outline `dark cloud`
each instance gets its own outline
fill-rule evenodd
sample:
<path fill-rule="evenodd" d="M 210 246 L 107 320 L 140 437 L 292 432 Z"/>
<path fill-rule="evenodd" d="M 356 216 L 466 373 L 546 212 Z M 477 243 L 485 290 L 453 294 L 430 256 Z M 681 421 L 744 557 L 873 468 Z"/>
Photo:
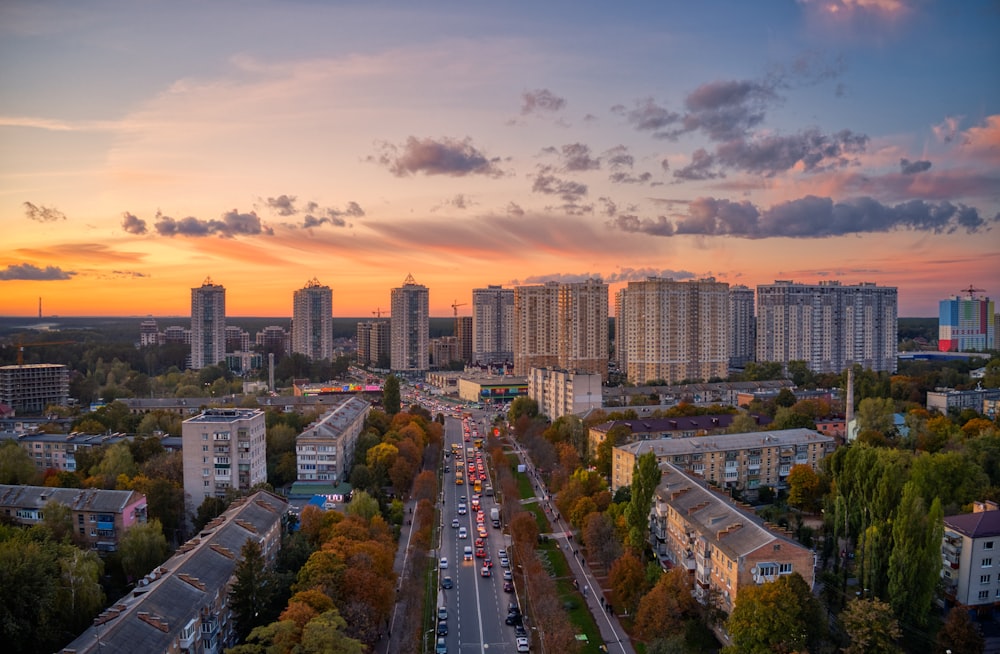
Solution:
<path fill-rule="evenodd" d="M 525 213 L 522 207 L 511 200 L 508 204 L 506 208 L 506 212 L 509 216 L 522 217 Z"/>
<path fill-rule="evenodd" d="M 606 283 L 614 283 L 634 281 L 643 281 L 650 278 L 670 279 L 677 280 L 692 279 L 698 277 L 695 273 L 684 270 L 678 271 L 667 269 L 643 268 L 638 269 L 628 268 L 622 268 L 618 272 L 608 275 L 603 278 Z"/>
<path fill-rule="evenodd" d="M 31 264 L 10 264 L 5 268 L 0 270 L 0 281 L 42 281 L 67 280 L 78 273 L 72 271 L 64 271 L 60 268 L 55 266 L 48 266 L 43 269 Z"/>
<path fill-rule="evenodd" d="M 846 166 L 852 162 L 852 157 L 865 151 L 870 137 L 845 130 L 829 135 L 822 134 L 816 127 L 791 135 L 772 135 L 750 140 L 736 139 L 719 145 L 715 153 L 715 160 L 722 166 L 750 173 L 771 176 L 791 169 L 800 163 L 806 172 L 813 172 Z"/>
<path fill-rule="evenodd" d="M 61 220 L 66 220 L 66 216 L 61 212 L 54 208 L 41 205 L 37 205 L 26 201 L 22 203 L 25 208 L 26 217 L 31 220 L 39 222 L 53 222 Z"/>
<path fill-rule="evenodd" d="M 773 88 L 768 84 L 747 80 L 728 80 L 711 82 L 703 85 L 691 92 L 685 100 L 685 105 L 689 111 L 694 112 L 716 111 L 728 107 L 745 106 L 752 103 L 762 103 L 776 98 Z"/>
<path fill-rule="evenodd" d="M 242 214 L 235 210 L 223 214 L 220 220 L 203 220 L 193 217 L 188 217 L 177 220 L 169 216 L 165 216 L 158 212 L 154 226 L 159 235 L 171 237 L 175 236 L 202 237 L 216 235 L 227 238 L 239 235 L 273 235 L 273 229 L 262 224 L 260 219 L 255 212 Z"/>
<path fill-rule="evenodd" d="M 625 145 L 619 145 L 608 150 L 602 154 L 602 158 L 606 160 L 612 169 L 633 168 L 634 164 L 634 158 L 629 152 Z"/>
<path fill-rule="evenodd" d="M 296 197 L 282 194 L 276 198 L 270 197 L 266 199 L 267 206 L 276 212 L 279 216 L 290 216 L 299 212 L 294 205 Z"/>
<path fill-rule="evenodd" d="M 924 172 L 930 169 L 932 164 L 929 160 L 923 160 L 911 161 L 905 158 L 901 158 L 900 163 L 901 173 L 905 175 L 910 175 Z"/>
<path fill-rule="evenodd" d="M 644 184 L 652 182 L 652 174 L 648 172 L 645 172 L 635 175 L 625 171 L 620 171 L 609 174 L 609 180 L 614 183 L 627 184 Z"/>
<path fill-rule="evenodd" d="M 669 110 L 656 104 L 651 97 L 636 101 L 634 108 L 628 109 L 623 105 L 616 105 L 611 108 L 612 112 L 621 115 L 636 129 L 640 131 L 646 131 L 659 132 L 665 128 L 678 122 L 681 118 L 680 114 Z"/>
<path fill-rule="evenodd" d="M 349 225 L 345 217 L 350 217 L 355 218 L 364 216 L 365 212 L 356 202 L 352 201 L 347 203 L 343 210 L 334 208 L 326 208 L 321 215 L 317 216 L 312 213 L 306 215 L 301 227 L 306 229 L 320 226 L 324 224 L 329 224 L 335 227 L 344 227 Z M 319 209 L 314 203 L 310 203 L 312 210 Z"/>
<path fill-rule="evenodd" d="M 438 175 L 461 176 L 477 174 L 497 177 L 503 174 L 499 167 L 500 158 L 489 159 L 474 146 L 469 138 L 462 140 L 447 138 L 436 140 L 429 138 L 421 139 L 411 136 L 402 146 L 386 143 L 381 144 L 379 156 L 370 159 L 388 168 L 394 175 L 401 177 L 422 172 L 427 175 Z"/>
<path fill-rule="evenodd" d="M 549 89 L 539 89 L 522 93 L 522 107 L 521 111 L 522 115 L 545 112 L 555 112 L 563 109 L 566 105 L 566 100 L 554 94 Z"/>
<path fill-rule="evenodd" d="M 562 145 L 561 152 L 562 163 L 561 170 L 565 172 L 576 172 L 596 169 L 600 169 L 600 161 L 592 157 L 589 146 L 579 143 Z"/>
<path fill-rule="evenodd" d="M 837 202 L 828 197 L 808 196 L 773 206 L 765 211 L 747 202 L 733 202 L 725 199 L 701 198 L 689 203 L 686 216 L 679 216 L 676 226 L 663 215 L 655 219 L 641 219 L 634 215 L 618 216 L 606 224 L 626 232 L 666 236 L 681 234 L 716 236 L 726 235 L 747 238 L 814 238 L 866 233 L 882 233 L 899 230 L 910 230 L 937 234 L 954 232 L 961 229 L 969 233 L 987 231 L 1000 220 L 1000 213 L 991 218 L 981 216 L 976 208 L 944 202 L 936 203 L 914 200 L 895 205 L 883 204 L 868 196 Z"/>
<path fill-rule="evenodd" d="M 661 166 L 662 170 L 666 172 L 670 170 L 669 160 L 667 158 L 663 158 L 661 162 Z"/>
<path fill-rule="evenodd" d="M 715 164 L 715 157 L 702 148 L 698 148 L 692 155 L 691 163 L 684 167 L 673 171 L 674 178 L 686 181 L 694 181 L 712 179 L 726 176 L 722 173 L 711 169 Z"/>
<path fill-rule="evenodd" d="M 128 271 L 114 270 L 110 273 L 115 277 L 134 278 L 147 278 L 151 276 L 147 273 L 144 273 L 136 271 Z"/>
<path fill-rule="evenodd" d="M 587 195 L 588 187 L 584 184 L 569 180 L 562 180 L 552 175 L 540 174 L 535 177 L 532 188 L 533 192 L 541 193 L 549 195 L 557 195 L 569 204 Z"/>
<path fill-rule="evenodd" d="M 146 221 L 128 212 L 123 213 L 122 226 L 123 230 L 128 233 L 137 235 L 141 235 L 147 233 L 147 228 Z"/>

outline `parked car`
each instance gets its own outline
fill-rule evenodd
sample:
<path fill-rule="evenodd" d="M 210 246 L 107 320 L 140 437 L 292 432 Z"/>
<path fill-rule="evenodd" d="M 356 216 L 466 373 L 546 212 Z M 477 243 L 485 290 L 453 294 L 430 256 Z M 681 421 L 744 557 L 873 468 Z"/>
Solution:
<path fill-rule="evenodd" d="M 514 589 L 512 581 L 507 580 L 509 581 L 504 581 L 503 586 L 503 591 L 506 592 L 513 592 Z"/>
<path fill-rule="evenodd" d="M 521 652 L 529 652 L 529 648 L 528 639 L 525 637 L 517 637 L 516 640 L 516 651 L 520 653 Z"/>
<path fill-rule="evenodd" d="M 439 637 L 436 642 L 435 654 L 447 654 L 447 647 L 445 638 Z"/>
<path fill-rule="evenodd" d="M 453 589 L 453 581 L 451 577 L 444 577 L 441 582 L 441 587 L 444 589 Z"/>
<path fill-rule="evenodd" d="M 440 559 L 440 563 L 439 565 L 440 569 L 447 569 L 448 567 L 448 560 L 445 556 Z"/>
<path fill-rule="evenodd" d="M 439 621 L 437 627 L 437 636 L 445 636 L 448 634 L 448 630 L 447 621 Z"/>

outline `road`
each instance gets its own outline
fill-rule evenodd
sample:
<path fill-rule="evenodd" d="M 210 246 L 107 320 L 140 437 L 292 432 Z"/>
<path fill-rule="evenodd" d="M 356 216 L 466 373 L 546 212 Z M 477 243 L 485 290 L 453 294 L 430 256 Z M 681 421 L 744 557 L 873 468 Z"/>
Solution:
<path fill-rule="evenodd" d="M 504 624 L 509 602 L 514 599 L 514 594 L 503 592 L 502 571 L 498 552 L 504 545 L 502 533 L 491 525 L 490 509 L 496 506 L 493 498 L 483 495 L 480 499 L 487 536 L 484 540 L 484 549 L 494 563 L 490 577 L 481 577 L 484 559 L 475 557 L 470 561 L 463 560 L 463 550 L 467 545 L 476 550 L 477 532 L 477 516 L 470 506 L 474 495 L 469 475 L 467 449 L 472 447 L 472 441 L 465 443 L 461 418 L 447 417 L 445 423 L 445 451 L 451 453 L 453 444 L 459 444 L 466 483 L 455 485 L 456 456 L 450 455 L 443 460 L 451 471 L 444 474 L 442 516 L 443 524 L 439 555 L 448 558 L 448 568 L 440 571 L 439 580 L 449 575 L 453 580 L 453 589 L 443 591 L 448 612 L 448 633 L 446 640 L 449 654 L 493 652 L 500 653 L 515 653 L 514 628 Z M 455 519 L 467 531 L 467 539 L 459 538 L 459 528 L 451 525 Z M 458 507 L 464 497 L 468 513 L 459 516 Z M 484 469 L 488 475 L 485 453 L 473 447 L 475 453 L 482 454 Z"/>

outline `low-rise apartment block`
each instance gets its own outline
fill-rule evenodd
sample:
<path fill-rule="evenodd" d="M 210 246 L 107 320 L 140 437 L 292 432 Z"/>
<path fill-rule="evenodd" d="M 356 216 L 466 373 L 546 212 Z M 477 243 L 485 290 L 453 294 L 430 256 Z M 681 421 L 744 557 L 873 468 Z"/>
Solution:
<path fill-rule="evenodd" d="M 145 495 L 131 490 L 118 490 L 54 488 L 40 486 L 0 485 L 0 513 L 8 520 L 26 526 L 38 525 L 43 519 L 46 506 L 53 501 L 62 504 L 71 509 L 75 541 L 92 549 L 105 552 L 116 551 L 120 540 L 125 531 L 133 525 L 147 521 L 147 501 Z"/>
<path fill-rule="evenodd" d="M 248 491 L 256 485 L 267 481 L 266 458 L 266 428 L 264 411 L 256 409 L 233 409 L 211 409 L 182 422 L 182 441 L 184 490 L 190 499 L 192 511 L 197 509 L 207 496 L 223 498 L 231 491 Z"/>
<path fill-rule="evenodd" d="M 780 530 L 764 522 L 749 510 L 733 504 L 729 498 L 706 487 L 702 480 L 669 464 L 663 464 L 661 481 L 655 492 L 650 515 L 650 539 L 659 559 L 668 567 L 682 567 L 693 576 L 696 597 L 703 603 L 714 600 L 719 608 L 729 613 L 734 609 L 741 589 L 774 581 L 781 576 L 799 573 L 811 588 L 815 580 L 815 563 L 813 553 Z"/>
<path fill-rule="evenodd" d="M 371 404 L 356 396 L 344 398 L 339 406 L 330 409 L 315 422 L 307 427 L 296 439 L 297 480 L 301 482 L 322 482 L 335 485 L 345 480 L 353 464 L 353 458 L 356 442 L 364 427 L 366 418 L 371 408 Z"/>
<path fill-rule="evenodd" d="M 941 573 L 944 595 L 950 604 L 990 614 L 1000 602 L 1000 572 L 995 571 L 1000 567 L 1000 508 L 996 502 L 987 501 L 973 503 L 973 513 L 944 516 L 944 531 L 941 550 L 943 567 Z"/>
<path fill-rule="evenodd" d="M 960 412 L 965 409 L 970 409 L 982 413 L 986 409 L 985 402 L 991 400 L 1000 400 L 1000 388 L 979 388 L 968 390 L 947 389 L 927 392 L 926 409 L 931 410 L 936 410 L 946 415 L 951 411 Z"/>
<path fill-rule="evenodd" d="M 94 624 L 62 650 L 60 654 L 105 654 L 117 652 L 142 652 L 152 654 L 179 654 L 183 653 L 218 654 L 237 643 L 228 596 L 244 543 L 252 539 L 257 541 L 267 562 L 272 565 L 281 546 L 282 518 L 289 506 L 282 498 L 261 490 L 250 497 L 236 500 L 227 511 L 207 525 L 201 532 L 178 549 L 173 556 L 136 584 L 134 591 L 119 600 L 95 619 Z"/>
<path fill-rule="evenodd" d="M 603 405 L 602 378 L 600 374 L 550 368 L 531 368 L 528 378 L 528 396 L 537 402 L 539 411 L 553 421 L 562 416 L 583 413 L 592 409 L 599 408 Z"/>
<path fill-rule="evenodd" d="M 626 427 L 629 431 L 627 442 L 664 438 L 689 438 L 724 433 L 738 414 L 718 414 L 667 418 L 643 418 L 609 421 L 591 427 L 588 431 L 588 443 L 590 454 L 595 453 L 597 446 L 604 441 L 609 431 L 616 427 Z M 771 422 L 770 416 L 762 415 L 751 415 L 757 425 L 763 427 Z"/>
<path fill-rule="evenodd" d="M 669 463 L 680 469 L 686 470 L 721 488 L 743 491 L 753 496 L 762 485 L 779 490 L 785 488 L 785 481 L 792 466 L 806 464 L 818 470 L 819 461 L 835 448 L 835 439 L 812 430 L 798 428 L 793 429 L 732 434 L 724 434 L 692 438 L 665 438 L 638 441 L 614 448 L 612 463 L 612 490 L 631 485 L 633 470 L 638 457 L 652 451 L 660 464 Z"/>

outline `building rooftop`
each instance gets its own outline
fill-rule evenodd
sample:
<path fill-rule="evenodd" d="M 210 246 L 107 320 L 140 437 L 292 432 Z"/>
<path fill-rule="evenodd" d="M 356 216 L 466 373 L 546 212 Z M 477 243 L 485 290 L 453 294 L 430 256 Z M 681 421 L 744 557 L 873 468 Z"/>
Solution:
<path fill-rule="evenodd" d="M 1000 536 L 1000 509 L 980 512 L 945 516 L 943 522 L 945 528 L 953 530 L 971 538 L 977 538 L 993 536 Z"/>
<path fill-rule="evenodd" d="M 0 506 L 33 508 L 42 509 L 49 501 L 56 501 L 67 506 L 74 511 L 81 511 L 111 513 L 121 513 L 130 503 L 136 501 L 136 491 L 125 490 L 79 489 L 73 488 L 53 488 L 41 486 L 0 485 Z"/>
<path fill-rule="evenodd" d="M 610 421 L 594 426 L 592 430 L 605 433 L 616 426 L 623 425 L 628 427 L 633 433 L 640 432 L 674 431 L 687 429 L 702 430 L 714 430 L 727 428 L 738 414 L 717 414 L 696 416 L 665 418 L 642 418 Z M 764 426 L 772 421 L 768 416 L 752 415 L 758 425 Z"/>
<path fill-rule="evenodd" d="M 652 450 L 657 456 L 676 455 L 761 447 L 791 446 L 810 442 L 823 443 L 834 443 L 834 438 L 809 429 L 798 428 L 782 430 L 715 435 L 691 438 L 665 438 L 642 440 L 620 446 L 616 449 L 628 451 L 638 456 Z"/>
<path fill-rule="evenodd" d="M 262 491 L 248 498 L 237 500 L 226 512 L 208 524 L 200 534 L 180 547 L 173 556 L 140 581 L 132 592 L 119 600 L 94 620 L 95 624 L 61 650 L 62 654 L 76 653 L 125 654 L 136 652 L 164 652 L 173 650 L 184 628 L 198 617 L 201 610 L 211 606 L 234 572 L 242 547 L 249 538 L 258 537 L 271 529 L 287 509 L 287 503 L 281 497 Z M 193 637 L 199 641 L 202 634 L 195 632 Z"/>
<path fill-rule="evenodd" d="M 333 439 L 338 438 L 345 428 L 367 412 L 372 404 L 356 396 L 351 396 L 346 398 L 337 406 L 331 408 L 316 421 L 310 425 L 297 438 L 328 438 Z"/>
<path fill-rule="evenodd" d="M 227 408 L 225 409 L 207 409 L 199 415 L 189 418 L 184 422 L 207 423 L 228 423 L 240 420 L 248 420 L 252 418 L 257 414 L 262 414 L 262 410 L 256 409 Z"/>

